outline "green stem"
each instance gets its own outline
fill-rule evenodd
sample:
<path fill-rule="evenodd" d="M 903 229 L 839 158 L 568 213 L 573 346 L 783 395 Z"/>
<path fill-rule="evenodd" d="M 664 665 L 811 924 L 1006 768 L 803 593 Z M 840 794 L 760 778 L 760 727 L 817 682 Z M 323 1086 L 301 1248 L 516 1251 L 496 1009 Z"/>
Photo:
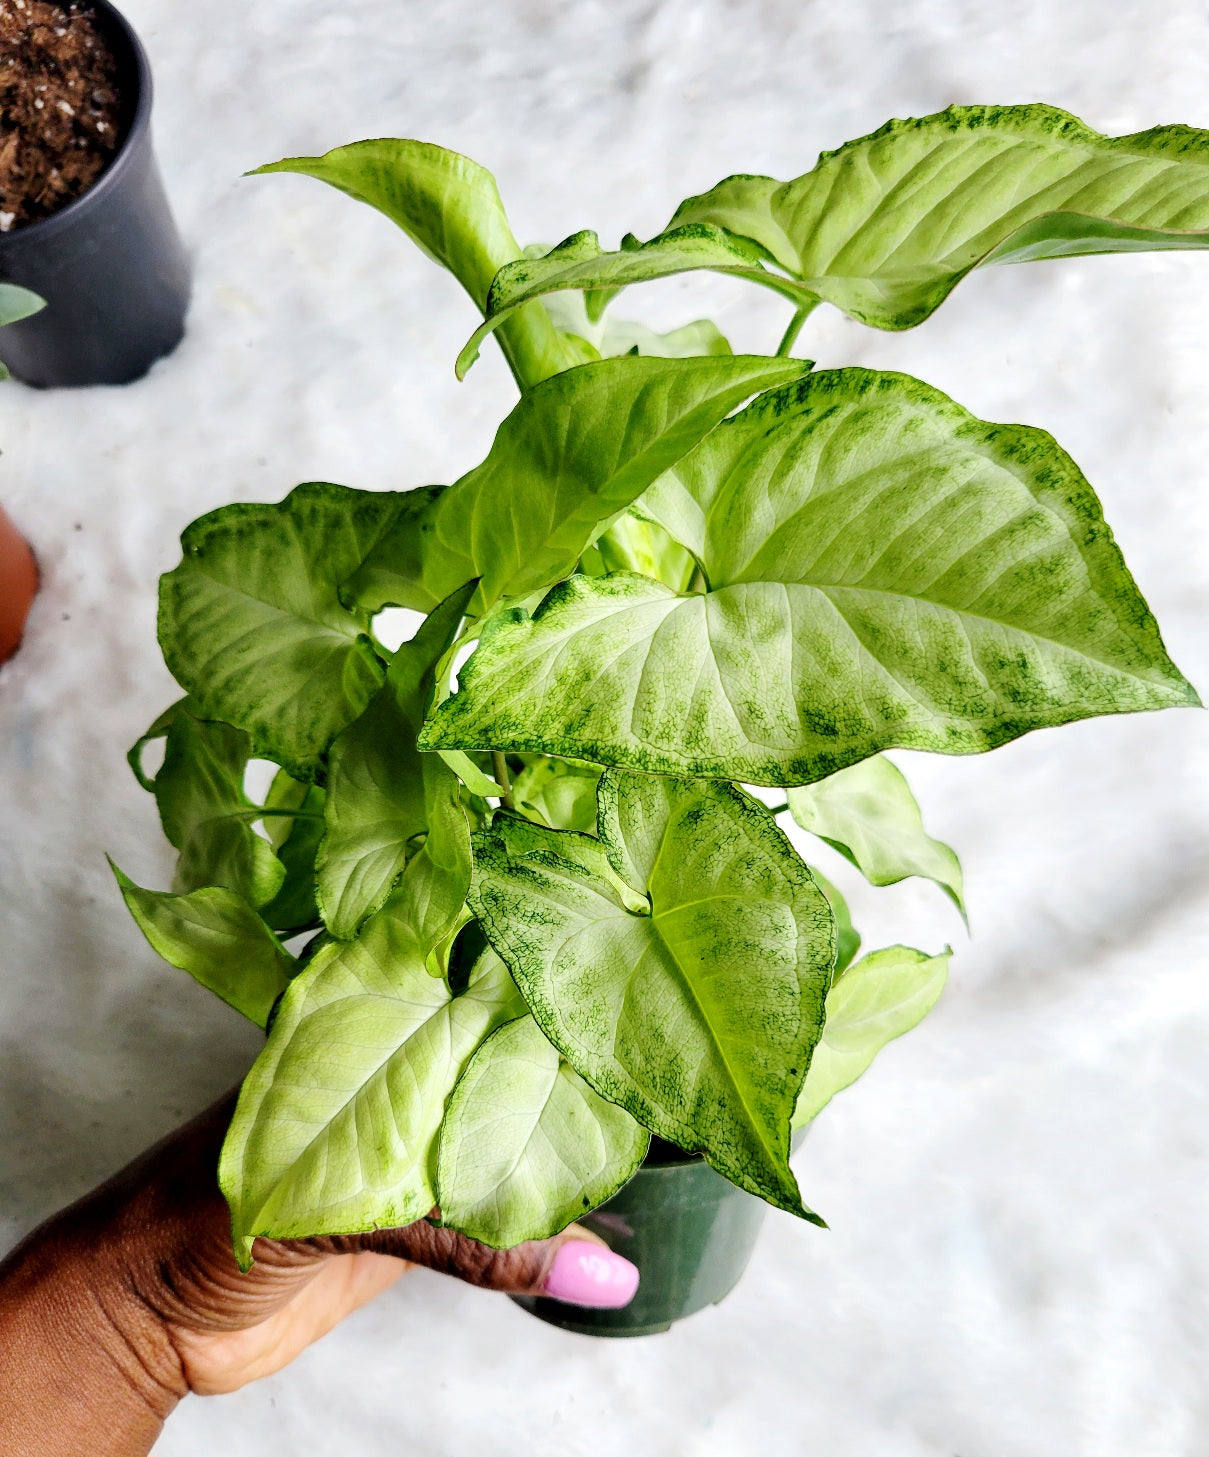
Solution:
<path fill-rule="evenodd" d="M 777 806 L 768 806 L 768 812 L 775 817 L 785 812 L 790 808 L 787 802 Z"/>
<path fill-rule="evenodd" d="M 255 820 L 268 817 L 285 817 L 306 820 L 321 821 L 325 819 L 324 813 L 280 808 L 255 807 L 246 810 L 230 812 L 225 818 Z"/>
<path fill-rule="evenodd" d="M 806 320 L 820 301 L 816 298 L 804 303 L 797 309 L 785 331 L 775 353 L 777 357 L 788 357 L 793 346 Z"/>
<path fill-rule="evenodd" d="M 507 767 L 505 754 L 500 751 L 492 751 L 494 776 L 503 791 L 501 798 L 501 805 L 511 811 L 515 809 L 510 776 Z"/>

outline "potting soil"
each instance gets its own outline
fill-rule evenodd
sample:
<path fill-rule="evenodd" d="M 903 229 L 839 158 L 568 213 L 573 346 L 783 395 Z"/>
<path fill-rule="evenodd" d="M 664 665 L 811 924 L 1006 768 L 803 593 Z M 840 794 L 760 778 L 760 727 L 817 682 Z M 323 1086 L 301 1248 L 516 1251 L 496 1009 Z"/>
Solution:
<path fill-rule="evenodd" d="M 87 190 L 108 165 L 122 136 L 122 111 L 116 58 L 91 6 L 81 3 L 52 4 L 42 0 L 0 0 L 0 232 L 24 226 L 50 215 Z"/>

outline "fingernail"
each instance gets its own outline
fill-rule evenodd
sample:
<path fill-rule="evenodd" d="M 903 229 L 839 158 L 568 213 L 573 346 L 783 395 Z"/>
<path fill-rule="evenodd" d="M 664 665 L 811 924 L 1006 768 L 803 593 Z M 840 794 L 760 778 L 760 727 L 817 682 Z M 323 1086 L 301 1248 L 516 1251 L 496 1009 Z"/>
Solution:
<path fill-rule="evenodd" d="M 559 1301 L 588 1308 L 618 1308 L 628 1304 L 639 1286 L 639 1272 L 634 1264 L 605 1247 L 580 1240 L 569 1240 L 560 1245 L 542 1288 L 545 1295 Z"/>

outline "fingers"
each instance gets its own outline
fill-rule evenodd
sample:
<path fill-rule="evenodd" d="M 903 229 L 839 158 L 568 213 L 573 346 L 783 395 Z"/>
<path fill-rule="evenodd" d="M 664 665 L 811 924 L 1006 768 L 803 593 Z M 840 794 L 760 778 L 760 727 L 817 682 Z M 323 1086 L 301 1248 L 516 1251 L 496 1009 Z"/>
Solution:
<path fill-rule="evenodd" d="M 611 1251 L 599 1237 L 574 1224 L 553 1238 L 499 1251 L 427 1220 L 370 1234 L 283 1241 L 258 1239 L 254 1251 L 258 1264 L 250 1275 L 238 1275 L 230 1256 L 228 1216 L 213 1184 L 212 1168 L 237 1095 L 231 1093 L 125 1173 L 145 1177 L 145 1165 L 172 1162 L 174 1191 L 179 1192 L 181 1178 L 201 1181 L 225 1264 L 221 1285 L 226 1299 L 241 1298 L 241 1312 L 255 1303 L 265 1316 L 296 1294 L 316 1273 L 307 1260 L 327 1254 L 377 1253 L 420 1264 L 479 1287 L 512 1294 L 539 1295 L 584 1307 L 615 1308 L 628 1304 L 638 1288 L 639 1272 L 632 1263 Z M 182 1247 L 196 1256 L 197 1200 L 189 1200 Z M 364 1270 L 367 1299 L 376 1280 L 386 1281 L 386 1272 Z"/>
<path fill-rule="evenodd" d="M 639 1272 L 632 1263 L 610 1250 L 599 1238 L 574 1224 L 553 1239 L 529 1242 L 499 1251 L 454 1231 L 423 1220 L 403 1228 L 379 1231 L 366 1235 L 315 1241 L 340 1254 L 362 1249 L 392 1255 L 450 1275 L 481 1288 L 522 1295 L 543 1295 L 566 1303 L 595 1308 L 616 1308 L 629 1303 L 638 1288 Z"/>

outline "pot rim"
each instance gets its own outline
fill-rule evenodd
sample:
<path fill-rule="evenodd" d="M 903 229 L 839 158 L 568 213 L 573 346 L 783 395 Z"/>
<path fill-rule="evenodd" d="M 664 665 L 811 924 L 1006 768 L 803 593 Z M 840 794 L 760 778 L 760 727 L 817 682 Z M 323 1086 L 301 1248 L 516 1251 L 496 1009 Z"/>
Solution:
<path fill-rule="evenodd" d="M 634 1177 L 655 1175 L 665 1173 L 672 1173 L 683 1168 L 700 1166 L 709 1168 L 702 1154 L 685 1152 L 682 1157 L 674 1159 L 662 1159 L 657 1163 L 650 1164 L 644 1163 L 640 1165 Z"/>
<path fill-rule="evenodd" d="M 633 1177 L 654 1175 L 666 1170 L 670 1172 L 690 1166 L 702 1166 L 712 1168 L 702 1153 L 691 1153 L 684 1151 L 681 1157 L 672 1159 L 662 1159 L 656 1164 L 641 1164 Z M 791 1131 L 790 1140 L 791 1153 L 797 1150 L 805 1138 L 810 1125 L 808 1124 Z M 719 1175 L 725 1179 L 726 1175 Z"/>
<path fill-rule="evenodd" d="M 129 126 L 120 147 L 104 170 L 87 190 L 50 215 L 28 225 L 0 235 L 0 258 L 8 251 L 31 241 L 46 238 L 69 226 L 118 185 L 121 177 L 130 167 L 138 144 L 149 132 L 152 101 L 152 80 L 149 61 L 142 43 L 127 19 L 107 0 L 89 0 L 97 15 L 109 28 L 112 38 L 126 47 L 134 64 L 135 93 Z"/>

